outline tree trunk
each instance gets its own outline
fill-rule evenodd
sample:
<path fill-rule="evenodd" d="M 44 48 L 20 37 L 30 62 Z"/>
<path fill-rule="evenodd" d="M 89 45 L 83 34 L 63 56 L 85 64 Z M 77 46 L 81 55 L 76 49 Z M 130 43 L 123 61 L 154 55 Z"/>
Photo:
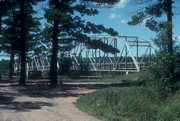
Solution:
<path fill-rule="evenodd" d="M 58 47 L 58 32 L 59 34 L 58 25 L 59 24 L 58 21 L 54 21 L 53 30 L 53 34 L 52 49 L 51 63 L 50 68 L 50 76 L 51 88 L 53 88 L 57 86 L 57 81 L 58 83 L 57 76 L 57 61 Z"/>
<path fill-rule="evenodd" d="M 18 54 L 18 64 L 17 68 L 18 76 L 20 76 L 20 66 L 21 61 L 20 57 L 21 59 L 20 54 Z"/>
<path fill-rule="evenodd" d="M 21 31 L 20 29 L 21 33 L 20 31 L 21 37 L 21 47 L 20 51 L 21 59 L 21 68 L 20 77 L 19 84 L 20 86 L 24 86 L 27 84 L 25 83 L 26 77 L 26 45 L 25 47 L 26 40 L 24 39 L 26 39 L 25 35 L 26 37 L 25 20 L 25 2 L 26 2 L 25 0 L 21 0 L 20 3 L 20 18 L 21 24 L 20 22 L 21 27 L 20 25 Z"/>
<path fill-rule="evenodd" d="M 169 77 L 172 79 L 169 81 L 173 82 L 174 80 L 174 72 L 175 68 L 174 61 L 174 57 L 173 42 L 173 33 L 172 26 L 173 28 L 172 19 L 173 14 L 172 10 L 172 6 L 173 2 L 172 0 L 167 0 L 167 18 L 168 24 L 167 33 L 168 39 L 168 43 L 167 48 L 168 46 L 168 52 L 170 55 L 170 61 L 168 69 L 169 67 L 169 75 L 170 73 Z"/>
<path fill-rule="evenodd" d="M 12 49 L 11 51 L 10 60 L 9 73 L 9 80 L 12 80 L 12 77 L 14 73 L 14 53 Z"/>
<path fill-rule="evenodd" d="M 2 23 L 2 16 L 0 12 L 0 35 L 1 35 Z"/>

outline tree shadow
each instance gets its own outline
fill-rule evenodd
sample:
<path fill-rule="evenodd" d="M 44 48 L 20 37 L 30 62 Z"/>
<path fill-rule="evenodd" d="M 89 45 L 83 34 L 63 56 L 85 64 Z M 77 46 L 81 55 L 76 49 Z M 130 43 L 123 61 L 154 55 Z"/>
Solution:
<path fill-rule="evenodd" d="M 60 97 L 64 98 L 73 97 L 79 97 L 84 95 L 90 92 L 100 89 L 111 87 L 125 87 L 134 86 L 138 86 L 142 85 L 142 82 L 131 82 L 115 83 L 104 83 L 88 82 L 64 82 L 63 87 L 63 91 L 62 88 L 58 90 L 54 91 L 50 90 L 52 89 L 47 88 L 47 84 L 45 88 L 42 87 L 42 90 L 40 87 L 39 91 L 37 88 L 37 92 L 40 91 L 40 92 L 46 90 L 45 93 L 37 94 L 27 93 L 29 89 L 30 90 L 32 89 L 30 88 L 26 88 L 25 92 L 21 91 L 20 91 L 21 93 L 9 94 L 10 95 L 19 96 L 19 94 L 24 93 L 24 94 L 28 94 L 29 97 L 40 98 L 38 97 L 51 98 L 56 98 Z M 35 85 L 29 86 L 33 88 L 37 85 Z M 5 93 L 8 94 L 7 92 Z M 15 86 L 14 84 L 13 86 Z M 12 91 L 11 93 L 13 93 Z"/>
<path fill-rule="evenodd" d="M 5 80 L 0 80 L 0 83 L 9 83 L 7 84 L 12 83 L 15 81 Z"/>
<path fill-rule="evenodd" d="M 95 90 L 100 89 L 111 87 L 126 87 L 135 86 L 139 86 L 143 85 L 143 82 L 125 82 L 121 83 L 77 83 L 79 84 L 73 83 L 65 83 L 64 86 L 65 90 L 69 90 L 84 89 L 88 89 L 92 90 L 91 89 Z"/>
<path fill-rule="evenodd" d="M 79 97 L 84 95 L 88 93 L 89 92 L 83 92 L 83 90 L 94 90 L 101 89 L 109 87 L 109 85 L 107 84 L 94 84 L 86 83 L 82 84 L 78 82 L 79 83 L 73 83 L 69 82 L 71 83 L 64 83 L 63 86 L 63 90 L 57 91 L 51 93 L 51 90 L 50 93 L 38 95 L 39 94 L 31 94 L 28 96 L 35 97 L 39 97 L 52 98 L 63 97 L 61 98 L 75 97 Z M 77 92 L 75 91 L 80 90 Z M 81 91 L 82 89 L 82 93 Z"/>
<path fill-rule="evenodd" d="M 21 98 L 28 96 L 23 94 L 22 94 L 12 90 L 7 90 L 9 89 L 3 86 L 1 86 L 0 89 L 0 110 L 12 110 L 21 112 L 25 112 L 28 111 L 26 112 L 33 110 L 40 109 L 45 106 L 52 107 L 54 106 L 54 104 L 42 101 L 16 101 L 15 99 L 20 97 Z"/>
<path fill-rule="evenodd" d="M 122 87 L 137 86 L 141 86 L 142 84 L 142 82 L 133 82 L 117 83 L 111 83 L 113 84 L 107 83 L 91 83 L 85 82 L 87 83 L 76 82 L 78 83 L 74 82 L 67 82 L 63 84 L 63 91 L 59 91 L 48 94 L 38 95 L 31 95 L 29 96 L 35 97 L 39 97 L 54 98 L 61 97 L 65 98 L 72 97 L 79 97 L 85 95 L 90 92 L 94 91 L 95 90 L 102 89 L 110 87 Z M 89 90 L 87 91 L 82 91 L 84 90 Z M 78 90 L 80 91 L 77 91 Z"/>
<path fill-rule="evenodd" d="M 38 101 L 34 101 L 32 102 L 28 101 L 22 102 L 12 101 L 12 99 L 8 97 L 4 97 L 7 98 L 3 101 L 0 101 L 0 110 L 14 110 L 20 112 L 27 112 L 33 110 L 40 109 L 45 106 L 52 107 L 53 105 L 53 104 L 45 102 Z"/>
<path fill-rule="evenodd" d="M 2 87 L 8 87 L 8 85 L 0 85 L 0 89 Z"/>

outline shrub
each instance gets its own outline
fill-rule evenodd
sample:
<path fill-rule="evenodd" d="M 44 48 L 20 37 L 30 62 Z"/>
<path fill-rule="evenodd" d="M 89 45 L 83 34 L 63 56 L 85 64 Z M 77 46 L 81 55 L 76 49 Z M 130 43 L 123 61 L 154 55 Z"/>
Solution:
<path fill-rule="evenodd" d="M 66 75 L 70 73 L 70 69 L 72 65 L 72 60 L 71 59 L 67 57 L 64 57 L 60 59 L 60 65 L 59 74 L 62 75 Z"/>
<path fill-rule="evenodd" d="M 175 77 L 180 73 L 179 67 L 179 64 L 176 64 L 180 62 L 177 61 L 177 56 L 174 58 L 176 58 L 175 60 L 176 62 L 175 72 L 172 76 L 172 73 L 168 72 L 171 70 L 169 70 L 169 66 L 171 59 L 172 58 L 170 54 L 167 53 L 162 51 L 162 52 L 157 53 L 157 55 L 153 62 L 152 62 L 151 66 L 152 78 L 151 80 L 153 85 L 152 85 L 163 97 L 167 97 L 168 96 L 174 92 L 179 88 L 179 80 L 176 80 L 179 78 Z"/>
<path fill-rule="evenodd" d="M 80 62 L 80 67 L 79 74 L 82 75 L 88 75 L 89 73 L 89 62 L 84 62 L 82 59 Z"/>
<path fill-rule="evenodd" d="M 29 79 L 42 79 L 42 72 L 40 71 L 33 71 L 29 72 Z"/>

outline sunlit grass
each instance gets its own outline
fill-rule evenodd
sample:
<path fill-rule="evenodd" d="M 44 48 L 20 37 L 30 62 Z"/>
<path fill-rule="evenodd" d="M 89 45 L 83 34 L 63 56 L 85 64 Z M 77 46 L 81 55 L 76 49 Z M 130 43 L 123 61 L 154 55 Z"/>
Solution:
<path fill-rule="evenodd" d="M 161 98 L 154 90 L 150 88 L 136 87 L 126 87 L 124 88 L 110 88 L 99 90 L 97 91 L 82 97 L 77 101 L 76 105 L 82 110 L 92 115 L 102 118 L 104 118 L 110 121 L 180 121 L 180 93 L 178 92 L 172 97 L 168 99 Z"/>
<path fill-rule="evenodd" d="M 97 75 L 102 77 L 95 78 L 91 79 L 93 78 L 86 79 L 82 78 L 76 79 L 72 79 L 67 76 L 65 77 L 60 77 L 60 79 L 64 80 L 66 82 L 70 81 L 79 82 L 101 82 L 116 83 L 128 82 L 139 81 L 144 81 L 149 80 L 146 78 L 150 77 L 151 73 L 147 71 L 143 71 L 145 72 L 131 73 L 127 75 L 125 74 L 118 74 L 120 75 L 115 74 L 111 74 Z"/>

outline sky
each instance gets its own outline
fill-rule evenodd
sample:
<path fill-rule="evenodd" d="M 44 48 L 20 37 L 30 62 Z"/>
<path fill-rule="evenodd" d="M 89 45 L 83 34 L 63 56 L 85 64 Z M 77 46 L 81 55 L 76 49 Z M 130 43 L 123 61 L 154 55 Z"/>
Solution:
<path fill-rule="evenodd" d="M 118 32 L 120 36 L 135 36 L 143 38 L 149 41 L 150 41 L 155 37 L 156 33 L 150 30 L 143 24 L 132 26 L 128 25 L 127 22 L 131 20 L 131 16 L 137 11 L 143 8 L 143 6 L 132 3 L 133 0 L 121 0 L 121 2 L 120 2 L 113 7 L 112 8 L 100 9 L 99 10 L 99 14 L 95 16 L 87 17 L 84 18 L 87 20 L 93 22 L 97 24 L 102 24 L 106 27 L 110 27 L 117 31 Z M 179 23 L 180 18 L 180 14 L 175 16 L 174 16 L 173 20 L 174 24 L 174 29 L 173 27 L 174 32 L 174 36 L 177 36 L 180 40 L 180 26 L 179 28 L 180 21 Z M 176 6 L 179 4 L 177 3 L 173 4 Z"/>

